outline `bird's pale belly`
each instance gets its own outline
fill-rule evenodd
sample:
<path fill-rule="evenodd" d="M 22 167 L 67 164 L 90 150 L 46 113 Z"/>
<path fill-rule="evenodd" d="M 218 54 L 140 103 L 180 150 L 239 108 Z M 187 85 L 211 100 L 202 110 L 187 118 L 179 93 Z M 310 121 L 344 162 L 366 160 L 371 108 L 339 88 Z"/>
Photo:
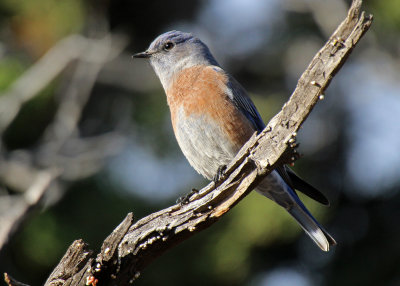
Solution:
<path fill-rule="evenodd" d="M 180 147 L 185 156 L 191 165 L 198 173 L 211 180 L 216 174 L 219 167 L 230 163 L 242 146 L 233 144 L 232 142 L 219 126 L 201 116 L 197 115 L 193 116 L 179 118 L 174 129 L 177 140 Z M 275 170 L 262 181 L 257 190 L 261 194 L 275 201 L 282 206 L 287 207 L 289 198 L 286 193 L 287 186 L 277 172 Z M 184 116 L 182 109 L 176 116 Z"/>
<path fill-rule="evenodd" d="M 179 145 L 186 158 L 194 169 L 208 179 L 212 179 L 216 174 L 219 167 L 230 163 L 241 147 L 242 146 L 235 146 L 221 128 L 209 120 L 204 119 L 204 117 L 200 115 L 196 115 L 178 119 L 175 128 L 175 134 Z M 177 116 L 184 116 L 181 111 Z"/>

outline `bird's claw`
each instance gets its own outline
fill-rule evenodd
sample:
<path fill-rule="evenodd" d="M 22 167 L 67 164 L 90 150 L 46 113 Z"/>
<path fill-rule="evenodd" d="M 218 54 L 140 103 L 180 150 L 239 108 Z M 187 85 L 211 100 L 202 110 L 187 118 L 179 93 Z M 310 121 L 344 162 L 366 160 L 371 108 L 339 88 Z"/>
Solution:
<path fill-rule="evenodd" d="M 178 198 L 176 201 L 177 204 L 184 205 L 188 204 L 190 201 L 190 199 L 193 195 L 198 193 L 198 190 L 194 188 L 192 188 L 192 190 L 187 194 Z"/>
<path fill-rule="evenodd" d="M 225 171 L 227 168 L 227 166 L 225 165 L 221 165 L 218 169 L 216 174 L 213 179 L 214 183 L 216 183 L 224 176 L 225 172 Z"/>

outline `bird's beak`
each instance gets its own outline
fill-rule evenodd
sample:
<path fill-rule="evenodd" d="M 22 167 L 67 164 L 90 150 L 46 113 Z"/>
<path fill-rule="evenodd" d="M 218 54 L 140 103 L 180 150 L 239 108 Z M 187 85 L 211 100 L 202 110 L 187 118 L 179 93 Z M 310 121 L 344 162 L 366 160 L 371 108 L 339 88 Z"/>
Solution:
<path fill-rule="evenodd" d="M 146 52 L 137 53 L 131 56 L 134 58 L 150 58 L 153 53 L 148 51 L 144 51 Z"/>

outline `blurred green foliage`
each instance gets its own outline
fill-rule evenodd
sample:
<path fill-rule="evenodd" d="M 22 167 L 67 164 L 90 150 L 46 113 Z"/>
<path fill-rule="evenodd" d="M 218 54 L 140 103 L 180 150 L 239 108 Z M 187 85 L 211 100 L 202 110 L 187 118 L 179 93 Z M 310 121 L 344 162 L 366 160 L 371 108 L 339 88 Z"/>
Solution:
<path fill-rule="evenodd" d="M 400 29 L 400 5 L 399 1 L 395 0 L 380 1 L 374 0 L 376 1 L 366 1 L 366 5 L 369 5 L 374 16 L 376 21 L 374 28 L 382 29 L 381 30 L 386 33 L 388 32 L 397 33 Z M 385 35 L 381 33 L 382 37 Z"/>
<path fill-rule="evenodd" d="M 77 0 L 60 1 L 54 0 L 37 0 L 33 1 L 27 0 L 3 0 L 1 5 L 2 9 L 6 10 L 8 15 L 9 27 L 12 31 L 14 36 L 13 40 L 24 47 L 32 56 L 40 56 L 51 47 L 59 40 L 69 34 L 79 31 L 83 26 L 85 19 L 85 5 L 83 1 Z"/>
<path fill-rule="evenodd" d="M 0 60 L 0 91 L 5 91 L 12 83 L 16 78 L 21 75 L 26 68 L 26 67 L 18 58 L 10 57 L 6 57 Z"/>

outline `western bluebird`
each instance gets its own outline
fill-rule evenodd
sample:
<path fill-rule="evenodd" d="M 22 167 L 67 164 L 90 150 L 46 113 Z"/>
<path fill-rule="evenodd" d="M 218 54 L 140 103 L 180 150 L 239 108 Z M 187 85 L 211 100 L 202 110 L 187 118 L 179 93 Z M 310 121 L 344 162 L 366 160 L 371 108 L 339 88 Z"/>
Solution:
<path fill-rule="evenodd" d="M 208 179 L 212 179 L 219 171 L 221 166 L 227 165 L 252 135 L 256 131 L 264 130 L 265 125 L 259 113 L 243 87 L 231 76 L 220 67 L 205 44 L 191 34 L 178 31 L 170 31 L 159 36 L 154 40 L 146 51 L 132 56 L 138 58 L 148 58 L 165 91 L 171 114 L 173 129 L 180 148 L 193 168 Z M 294 190 L 296 189 L 323 204 L 328 205 L 328 201 L 323 194 L 298 177 L 293 171 L 286 166 L 280 166 L 269 174 L 259 185 L 256 190 L 261 194 L 274 201 L 287 210 L 296 220 L 304 230 L 322 250 L 328 251 L 330 246 L 336 244 L 332 236 L 327 233 L 305 207 Z"/>

